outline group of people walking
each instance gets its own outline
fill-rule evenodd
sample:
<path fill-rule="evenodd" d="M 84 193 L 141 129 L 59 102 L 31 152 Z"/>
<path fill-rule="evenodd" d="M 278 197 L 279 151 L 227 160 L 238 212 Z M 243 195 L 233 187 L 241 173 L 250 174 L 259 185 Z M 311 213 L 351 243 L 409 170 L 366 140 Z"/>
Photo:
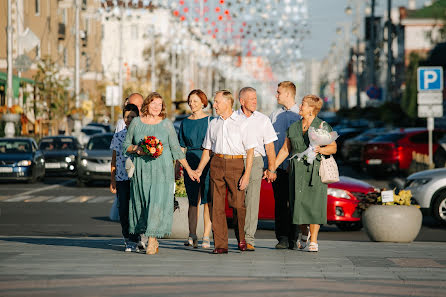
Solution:
<path fill-rule="evenodd" d="M 201 247 L 211 248 L 210 232 L 212 228 L 214 243 L 213 254 L 228 254 L 228 230 L 225 209 L 225 201 L 227 196 L 229 206 L 233 209 L 234 229 L 240 251 L 255 251 L 255 236 L 258 220 L 261 182 L 264 178 L 273 185 L 275 204 L 275 232 L 278 242 L 275 247 L 279 249 L 304 249 L 308 246 L 309 251 L 318 251 L 317 238 L 320 224 L 326 223 L 327 184 L 322 183 L 318 174 L 321 156 L 336 153 L 336 143 L 314 149 L 318 156 L 312 164 L 290 157 L 306 150 L 309 146 L 308 129 L 312 126 L 316 128 L 322 126 L 330 133 L 331 127 L 317 117 L 323 103 L 322 99 L 314 95 L 306 95 L 301 102 L 295 102 L 296 88 L 292 82 L 285 81 L 278 84 L 276 99 L 282 107 L 268 117 L 257 111 L 257 96 L 255 88 L 245 87 L 239 91 L 238 98 L 241 108 L 233 111 L 235 97 L 227 90 L 216 91 L 213 104 L 217 117 L 213 118 L 205 113 L 204 109 L 208 104 L 207 96 L 200 90 L 193 90 L 186 100 L 193 114 L 183 121 L 177 136 L 171 120 L 166 119 L 166 105 L 160 94 L 153 92 L 145 99 L 139 94 L 131 94 L 123 111 L 124 123 L 118 125 L 111 146 L 113 152 L 111 191 L 117 193 L 122 230 L 127 251 L 131 251 L 134 243 L 138 242 L 138 249 L 145 248 L 147 254 L 156 254 L 159 249 L 158 239 L 169 235 L 172 227 L 174 184 L 174 159 L 185 168 L 184 178 L 189 204 L 188 215 L 189 235 L 185 242 L 186 246 L 198 247 L 197 226 L 200 204 L 204 205 L 203 210 L 204 229 Z M 162 142 L 164 148 L 160 157 L 154 158 L 147 155 L 139 144 L 147 136 L 154 136 Z M 125 169 L 126 158 L 131 158 L 134 168 L 133 176 L 129 178 Z"/>

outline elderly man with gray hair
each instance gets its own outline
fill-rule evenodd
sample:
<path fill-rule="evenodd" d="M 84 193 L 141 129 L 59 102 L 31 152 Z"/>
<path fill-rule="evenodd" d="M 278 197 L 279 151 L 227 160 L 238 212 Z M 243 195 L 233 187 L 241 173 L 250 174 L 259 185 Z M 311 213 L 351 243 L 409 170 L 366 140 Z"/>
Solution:
<path fill-rule="evenodd" d="M 257 145 L 254 150 L 254 158 L 249 183 L 245 193 L 245 199 L 246 213 L 244 230 L 248 251 L 255 251 L 255 234 L 257 229 L 262 176 L 264 172 L 264 163 L 263 158 L 268 158 L 268 166 L 266 171 L 266 175 L 269 182 L 275 181 L 276 173 L 273 169 L 276 156 L 274 146 L 274 142 L 278 139 L 270 119 L 265 115 L 257 111 L 257 94 L 255 89 L 251 87 L 244 87 L 239 92 L 239 100 L 242 107 L 236 112 L 240 117 L 245 119 L 248 123 L 248 129 L 249 133 L 255 135 L 257 141 Z"/>

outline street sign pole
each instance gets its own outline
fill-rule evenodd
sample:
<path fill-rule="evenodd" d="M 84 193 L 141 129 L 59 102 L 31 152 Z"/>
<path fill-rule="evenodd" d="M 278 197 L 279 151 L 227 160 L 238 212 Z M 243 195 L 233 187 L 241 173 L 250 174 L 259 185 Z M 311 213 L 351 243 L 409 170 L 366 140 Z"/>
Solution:
<path fill-rule="evenodd" d="M 428 138 L 428 144 L 429 162 L 430 167 L 433 163 L 433 143 L 432 139 L 433 139 L 432 135 L 434 128 L 434 118 L 432 117 L 428 117 L 427 120 Z"/>

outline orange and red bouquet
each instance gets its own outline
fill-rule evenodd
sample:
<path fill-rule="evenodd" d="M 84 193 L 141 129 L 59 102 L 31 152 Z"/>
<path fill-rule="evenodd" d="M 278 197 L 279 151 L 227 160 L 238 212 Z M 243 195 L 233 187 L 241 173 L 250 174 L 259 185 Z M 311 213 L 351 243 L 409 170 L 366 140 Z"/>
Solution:
<path fill-rule="evenodd" d="M 140 145 L 145 153 L 149 156 L 154 158 L 158 158 L 162 154 L 163 150 L 163 145 L 161 141 L 155 137 L 153 136 L 147 136 L 141 141 Z"/>

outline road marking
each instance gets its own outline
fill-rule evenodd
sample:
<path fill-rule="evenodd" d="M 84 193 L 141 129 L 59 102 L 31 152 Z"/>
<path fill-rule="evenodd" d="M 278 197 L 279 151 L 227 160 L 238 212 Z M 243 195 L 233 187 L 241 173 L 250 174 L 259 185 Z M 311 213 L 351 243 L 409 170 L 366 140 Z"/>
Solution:
<path fill-rule="evenodd" d="M 47 200 L 51 198 L 51 196 L 36 196 L 25 200 L 24 202 L 42 202 Z"/>
<path fill-rule="evenodd" d="M 6 200 L 7 199 L 11 197 L 12 196 L 0 196 L 0 201 Z"/>
<path fill-rule="evenodd" d="M 75 196 L 60 196 L 53 198 L 49 197 L 52 198 L 46 202 L 49 202 L 56 203 L 57 201 L 57 203 L 66 201 L 73 198 Z"/>
<path fill-rule="evenodd" d="M 99 203 L 106 202 L 111 199 L 113 200 L 114 198 L 114 196 L 99 196 L 87 202 L 88 203 Z"/>
<path fill-rule="evenodd" d="M 77 197 L 76 197 L 67 201 L 67 203 L 81 203 L 86 202 L 91 199 L 95 197 L 93 196 L 79 196 Z"/>
<path fill-rule="evenodd" d="M 15 195 L 15 196 L 19 196 L 33 194 L 39 192 L 53 189 L 70 184 L 74 184 L 76 182 L 72 180 L 68 180 L 60 184 L 53 185 L 45 187 L 32 190 Z"/>
<path fill-rule="evenodd" d="M 27 195 L 29 196 L 14 196 L 11 198 L 5 200 L 5 202 L 20 202 L 27 199 L 31 198 L 31 196 Z"/>

